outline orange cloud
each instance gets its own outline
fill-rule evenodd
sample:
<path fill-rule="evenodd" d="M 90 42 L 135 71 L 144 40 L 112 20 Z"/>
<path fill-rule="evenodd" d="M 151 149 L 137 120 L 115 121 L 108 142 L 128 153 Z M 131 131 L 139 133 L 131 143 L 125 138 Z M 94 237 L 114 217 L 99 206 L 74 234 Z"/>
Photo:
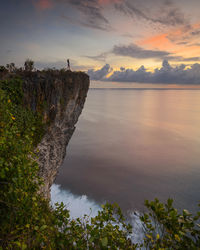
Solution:
<path fill-rule="evenodd" d="M 200 47 L 198 46 L 191 46 L 187 47 L 183 47 L 177 50 L 176 52 L 186 57 L 198 57 L 198 56 L 200 53 Z"/>
<path fill-rule="evenodd" d="M 194 30 L 195 29 L 199 29 L 200 27 L 200 23 L 199 22 L 194 24 L 193 25 Z"/>
<path fill-rule="evenodd" d="M 162 34 L 161 34 L 154 36 L 148 38 L 138 42 L 139 45 L 146 45 L 154 49 L 158 49 L 162 50 L 165 49 L 163 50 L 173 49 L 174 47 L 174 46 L 169 40 L 167 37 L 169 35 L 166 33 Z"/>
<path fill-rule="evenodd" d="M 39 10 L 43 10 L 47 9 L 52 8 L 53 4 L 52 4 L 51 0 L 39 0 L 38 2 L 37 0 L 36 6 Z"/>
<path fill-rule="evenodd" d="M 176 29 L 169 30 L 168 32 L 160 34 L 153 36 L 146 37 L 146 38 L 137 42 L 137 45 L 142 46 L 148 47 L 148 49 L 155 49 L 167 51 L 173 53 L 177 56 L 188 58 L 193 57 L 197 57 L 198 54 L 199 56 L 200 50 L 200 46 L 196 45 L 194 45 L 198 43 L 199 30 L 200 28 L 200 23 L 196 23 L 188 27 L 183 27 Z"/>
<path fill-rule="evenodd" d="M 197 35 L 195 39 L 195 33 L 199 34 L 200 24 L 200 23 L 196 23 L 192 25 L 189 28 L 185 26 L 181 27 L 181 28 L 169 30 L 167 33 L 164 33 L 153 36 L 148 37 L 142 40 L 138 41 L 137 45 L 145 45 L 151 48 L 163 50 L 174 50 L 180 48 L 179 43 L 183 42 L 192 43 L 197 37 Z"/>
<path fill-rule="evenodd" d="M 182 27 L 182 28 L 170 31 L 168 35 L 169 39 L 170 39 L 170 38 L 176 42 L 181 41 L 193 42 L 193 41 L 195 38 L 195 34 L 199 33 L 200 25 L 200 23 L 197 23 L 192 25 L 188 28 L 189 27 Z"/>

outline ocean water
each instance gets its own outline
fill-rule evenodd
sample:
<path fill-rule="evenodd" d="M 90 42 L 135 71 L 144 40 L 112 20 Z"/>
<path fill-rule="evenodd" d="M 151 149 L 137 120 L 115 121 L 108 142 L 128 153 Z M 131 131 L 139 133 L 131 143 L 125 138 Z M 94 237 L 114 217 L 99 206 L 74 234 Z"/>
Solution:
<path fill-rule="evenodd" d="M 100 204 L 106 201 L 111 202 L 117 202 L 122 208 L 125 213 L 130 214 L 134 211 L 144 211 L 144 200 L 151 200 L 157 197 L 164 203 L 169 197 L 174 199 L 174 205 L 179 209 L 185 208 L 194 213 L 197 209 L 197 205 L 200 200 L 200 90 L 196 89 L 160 88 L 145 88 L 130 89 L 90 89 L 84 109 L 80 117 L 74 134 L 67 148 L 67 154 L 63 164 L 59 171 L 55 184 L 52 188 L 52 202 L 63 201 L 72 212 L 73 217 L 81 216 L 86 213 L 94 216 L 100 208 Z"/>

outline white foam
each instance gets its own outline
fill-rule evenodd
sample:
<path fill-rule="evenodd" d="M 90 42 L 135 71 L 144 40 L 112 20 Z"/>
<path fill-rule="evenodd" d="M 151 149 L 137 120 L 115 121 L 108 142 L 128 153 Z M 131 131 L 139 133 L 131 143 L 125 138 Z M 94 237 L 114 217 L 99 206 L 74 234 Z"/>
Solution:
<path fill-rule="evenodd" d="M 98 213 L 98 212 L 101 208 L 95 201 L 88 199 L 89 198 L 85 195 L 78 196 L 71 193 L 70 191 L 66 190 L 60 188 L 60 185 L 54 184 L 53 184 L 51 188 L 51 202 L 53 206 L 56 202 L 60 203 L 63 202 L 66 206 L 66 207 L 70 212 L 71 217 L 75 219 L 75 218 L 82 217 L 86 214 L 92 217 L 95 217 Z"/>
<path fill-rule="evenodd" d="M 135 212 L 131 212 L 130 211 L 128 220 L 129 222 L 132 226 L 133 231 L 131 237 L 131 239 L 134 244 L 138 243 L 142 243 L 145 235 L 143 228 L 142 221 L 140 219 L 140 213 L 136 211 Z"/>
<path fill-rule="evenodd" d="M 100 205 L 94 201 L 90 199 L 85 195 L 78 196 L 73 194 L 69 191 L 67 190 L 61 189 L 60 185 L 56 184 L 53 184 L 51 188 L 51 203 L 53 207 L 56 202 L 60 203 L 63 202 L 66 206 L 66 207 L 70 212 L 71 218 L 83 218 L 84 215 L 88 215 L 90 217 L 95 217 L 101 209 Z M 143 239 L 144 235 L 142 224 L 139 213 L 134 211 L 135 212 L 130 212 L 129 215 L 128 222 L 132 225 L 133 229 L 133 232 L 131 236 L 131 239 L 133 243 L 141 243 Z"/>

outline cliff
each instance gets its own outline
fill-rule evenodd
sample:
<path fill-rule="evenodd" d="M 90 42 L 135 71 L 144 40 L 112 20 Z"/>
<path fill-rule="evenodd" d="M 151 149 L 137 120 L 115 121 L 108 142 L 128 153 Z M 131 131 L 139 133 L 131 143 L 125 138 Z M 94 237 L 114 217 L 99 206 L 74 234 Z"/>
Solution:
<path fill-rule="evenodd" d="M 50 198 L 50 188 L 56 176 L 58 169 L 62 163 L 66 154 L 66 147 L 75 129 L 75 125 L 82 111 L 85 101 L 89 86 L 89 76 L 82 72 L 60 71 L 53 70 L 51 71 L 23 72 L 19 74 L 23 81 L 24 105 L 31 108 L 35 112 L 39 113 L 42 117 L 44 128 L 44 134 L 40 143 L 37 145 L 36 152 L 38 156 L 39 169 L 39 174 L 44 180 L 44 185 L 41 191 L 45 197 Z"/>

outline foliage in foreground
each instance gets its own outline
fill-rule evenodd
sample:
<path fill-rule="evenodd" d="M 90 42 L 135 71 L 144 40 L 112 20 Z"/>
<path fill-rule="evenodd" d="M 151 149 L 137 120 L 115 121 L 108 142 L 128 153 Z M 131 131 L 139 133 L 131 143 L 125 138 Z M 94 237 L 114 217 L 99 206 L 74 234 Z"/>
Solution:
<path fill-rule="evenodd" d="M 105 204 L 94 219 L 87 216 L 73 220 L 63 204 L 57 204 L 55 209 L 51 208 L 46 200 L 38 193 L 39 187 L 43 181 L 37 176 L 38 166 L 34 159 L 34 155 L 33 150 L 36 143 L 35 140 L 38 134 L 38 130 L 41 126 L 41 121 L 39 116 L 23 106 L 22 84 L 20 80 L 16 80 L 4 81 L 0 83 L 0 186 L 0 219 L 1 223 L 0 234 L 0 245 L 2 249 L 114 249 L 134 249 L 142 247 L 149 249 L 200 249 L 200 226 L 198 223 L 200 216 L 200 211 L 195 217 L 185 210 L 180 214 L 173 208 L 171 199 L 165 206 L 157 200 L 145 203 L 150 212 L 144 215 L 140 218 L 143 223 L 144 233 L 144 239 L 139 246 L 131 243 L 132 228 L 126 221 L 119 207 L 116 205 Z"/>
<path fill-rule="evenodd" d="M 194 216 L 186 210 L 184 209 L 181 214 L 172 206 L 173 202 L 173 199 L 168 199 L 167 204 L 161 204 L 157 198 L 153 202 L 146 201 L 145 204 L 149 211 L 149 214 L 145 213 L 140 219 L 144 224 L 144 232 L 146 232 L 144 240 L 145 246 L 151 249 L 200 249 L 200 224 L 198 224 L 200 217 L 200 212 L 197 212 L 197 216 Z"/>

